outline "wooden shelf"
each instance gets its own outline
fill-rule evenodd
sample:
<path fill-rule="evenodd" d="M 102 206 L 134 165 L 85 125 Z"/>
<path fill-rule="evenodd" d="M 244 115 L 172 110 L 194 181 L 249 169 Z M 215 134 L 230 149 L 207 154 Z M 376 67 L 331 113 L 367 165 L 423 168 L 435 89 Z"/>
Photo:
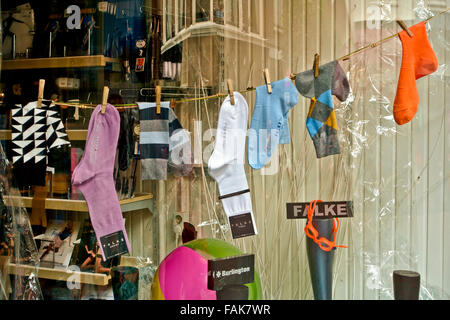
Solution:
<path fill-rule="evenodd" d="M 2 63 L 2 71 L 13 70 L 43 69 L 66 68 L 78 68 L 101 67 L 105 67 L 107 63 L 119 64 L 119 59 L 113 58 L 109 58 L 102 55 L 95 55 L 91 56 L 83 56 L 63 57 L 47 58 L 25 59 L 3 60 Z"/>
<path fill-rule="evenodd" d="M 36 273 L 37 269 L 37 277 L 47 279 L 62 281 L 66 281 L 70 279 L 72 281 L 79 280 L 79 283 L 96 285 L 103 286 L 107 286 L 111 276 L 104 274 L 83 272 L 79 272 L 62 269 L 39 267 L 37 268 L 33 266 L 25 265 L 19 265 L 10 263 L 8 266 L 8 273 L 13 274 L 24 276 L 28 276 L 32 273 Z"/>
<path fill-rule="evenodd" d="M 70 130 L 65 130 L 68 135 L 68 139 L 71 141 L 85 141 L 87 137 L 87 130 L 72 130 L 68 129 Z M 11 140 L 12 135 L 11 134 L 11 130 L 0 130 L 0 140 Z"/>
<path fill-rule="evenodd" d="M 86 201 L 82 200 L 72 200 L 52 198 L 47 198 L 45 202 L 45 208 L 49 210 L 57 210 L 79 212 L 89 212 L 88 207 Z M 153 211 L 153 194 L 143 194 L 141 195 L 136 195 L 134 198 L 121 200 L 120 203 L 122 212 L 127 212 L 139 210 L 146 209 Z M 27 208 L 32 208 L 32 197 L 8 196 L 4 196 L 5 204 L 9 206 L 10 205 L 23 206 Z"/>

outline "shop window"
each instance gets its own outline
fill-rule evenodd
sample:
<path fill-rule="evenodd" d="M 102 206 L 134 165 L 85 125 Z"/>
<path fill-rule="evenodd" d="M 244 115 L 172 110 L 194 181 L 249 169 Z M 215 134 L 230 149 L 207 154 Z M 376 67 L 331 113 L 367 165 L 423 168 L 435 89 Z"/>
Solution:
<path fill-rule="evenodd" d="M 211 2 L 210 0 L 196 0 L 196 22 L 201 22 L 208 21 L 210 20 Z"/>
<path fill-rule="evenodd" d="M 166 3 L 165 17 L 166 19 L 165 26 L 166 24 L 166 40 L 168 40 L 172 37 L 174 22 L 172 12 L 173 10 L 174 0 L 168 0 Z"/>
<path fill-rule="evenodd" d="M 252 2 L 252 0 L 242 0 L 242 16 L 241 29 L 245 32 L 249 32 L 249 23 L 250 19 L 249 14 L 249 10 L 250 2 Z"/>
<path fill-rule="evenodd" d="M 261 1 L 259 0 L 253 0 L 251 1 L 250 2 L 250 15 L 251 27 L 250 31 L 253 33 L 260 34 L 261 28 L 261 17 L 260 19 L 261 13 Z"/>
<path fill-rule="evenodd" d="M 193 8 L 192 0 L 186 0 L 185 6 L 186 14 L 185 12 L 186 20 L 186 28 L 188 28 L 191 24 L 192 26 L 192 6 Z"/>
<path fill-rule="evenodd" d="M 215 23 L 223 25 L 224 23 L 224 0 L 213 0 L 214 17 L 214 21 Z"/>
<path fill-rule="evenodd" d="M 178 30 L 181 30 L 185 28 L 186 26 L 186 13 L 185 0 L 178 0 L 178 10 L 177 14 L 178 18 Z"/>
<path fill-rule="evenodd" d="M 240 4 L 242 2 L 238 0 L 227 0 L 229 1 L 225 1 L 225 23 L 237 27 L 239 27 Z"/>

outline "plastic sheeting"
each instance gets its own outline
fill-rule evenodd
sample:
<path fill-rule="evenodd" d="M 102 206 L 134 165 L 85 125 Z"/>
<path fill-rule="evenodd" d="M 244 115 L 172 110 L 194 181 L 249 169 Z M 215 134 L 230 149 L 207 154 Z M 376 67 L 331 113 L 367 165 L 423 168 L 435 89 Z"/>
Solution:
<path fill-rule="evenodd" d="M 300 103 L 290 112 L 291 144 L 278 147 L 278 156 L 261 172 L 246 168 L 259 235 L 233 241 L 214 180 L 208 176 L 207 163 L 214 146 L 214 134 L 221 101 L 214 99 L 189 103 L 177 109 L 183 125 L 189 125 L 193 135 L 201 138 L 201 155 L 196 158 L 201 161 L 190 180 L 190 202 L 184 218 L 197 226 L 200 238 L 214 237 L 230 241 L 247 253 L 256 253 L 257 268 L 260 272 L 264 299 L 313 299 L 305 245 L 304 220 L 290 221 L 286 220 L 285 203 L 290 202 L 307 202 L 318 199 L 329 201 L 353 200 L 355 217 L 342 220 L 337 242 L 350 247 L 336 251 L 333 278 L 333 299 L 393 299 L 392 272 L 399 269 L 414 270 L 422 275 L 420 299 L 446 299 L 450 298 L 448 240 L 448 180 L 448 140 L 449 132 L 447 107 L 449 36 L 445 27 L 446 13 L 430 21 L 427 26 L 430 41 L 439 61 L 439 70 L 418 82 L 420 104 L 418 113 L 410 124 L 399 126 L 393 120 L 393 106 L 401 62 L 402 48 L 398 37 L 353 56 L 349 60 L 340 62 L 350 79 L 351 93 L 346 102 L 335 105 L 339 125 L 340 155 L 320 160 L 316 159 L 313 145 L 305 126 L 309 101 L 300 96 Z M 321 52 L 323 63 L 401 31 L 395 20 L 400 17 L 410 26 L 446 9 L 446 2 L 410 1 L 338 1 L 331 3 L 291 0 L 282 3 L 263 1 L 262 15 L 256 15 L 251 5 L 241 13 L 243 17 L 237 29 L 227 24 L 211 34 L 189 38 L 183 42 L 182 83 L 197 87 L 197 97 L 226 91 L 226 78 L 233 79 L 235 90 L 263 84 L 262 69 L 269 66 L 273 81 L 311 68 L 314 52 Z M 178 180 L 167 181 L 164 201 L 169 204 L 160 211 L 168 214 L 168 221 L 179 211 Z M 171 229 L 167 228 L 167 255 L 175 246 Z M 255 97 L 254 93 L 245 93 L 252 113 Z"/>
<path fill-rule="evenodd" d="M 20 194 L 17 189 L 13 186 L 12 168 L 5 154 L 0 144 L 0 169 L 1 191 L 2 202 L 6 207 L 7 214 L 9 223 L 5 230 L 6 232 L 8 251 L 5 256 L 10 256 L 6 267 L 12 267 L 13 272 L 9 272 L 14 275 L 6 280 L 11 282 L 12 290 L 6 292 L 6 296 L 15 300 L 41 300 L 43 297 L 38 279 L 36 278 L 39 261 L 38 251 L 33 236 L 28 214 L 21 200 Z"/>

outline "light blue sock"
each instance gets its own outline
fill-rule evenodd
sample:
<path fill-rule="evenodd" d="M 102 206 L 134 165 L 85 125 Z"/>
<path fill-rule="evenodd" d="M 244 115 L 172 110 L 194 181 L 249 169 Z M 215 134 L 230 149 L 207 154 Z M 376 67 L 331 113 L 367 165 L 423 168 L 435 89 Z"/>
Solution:
<path fill-rule="evenodd" d="M 249 164 L 253 169 L 258 170 L 264 167 L 269 161 L 279 144 L 290 144 L 290 136 L 288 118 L 290 109 L 298 103 L 298 91 L 289 78 L 284 79 L 272 83 L 272 94 L 268 94 L 266 85 L 261 86 L 256 88 L 256 101 L 249 132 L 248 145 L 248 160 Z"/>

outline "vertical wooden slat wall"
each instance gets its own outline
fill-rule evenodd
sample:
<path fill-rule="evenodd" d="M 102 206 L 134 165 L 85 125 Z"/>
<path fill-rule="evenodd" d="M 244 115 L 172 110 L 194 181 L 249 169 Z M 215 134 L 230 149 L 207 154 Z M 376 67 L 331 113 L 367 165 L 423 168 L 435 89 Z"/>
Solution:
<path fill-rule="evenodd" d="M 336 251 L 333 295 L 335 299 L 392 299 L 391 272 L 396 269 L 410 269 L 421 273 L 424 297 L 448 297 L 450 293 L 450 178 L 450 122 L 448 69 L 418 81 L 420 104 L 418 113 L 410 124 L 398 126 L 393 122 L 392 109 L 401 62 L 402 45 L 398 38 L 385 44 L 357 55 L 340 64 L 350 75 L 353 103 L 345 107 L 336 103 L 343 151 L 341 155 L 318 160 L 306 127 L 306 119 L 310 102 L 299 94 L 299 103 L 290 111 L 291 144 L 278 146 L 278 152 L 264 170 L 255 171 L 246 166 L 258 232 L 258 236 L 233 241 L 228 230 L 206 224 L 198 227 L 200 236 L 221 238 L 233 243 L 244 251 L 255 253 L 265 299 L 311 299 L 312 295 L 305 243 L 304 220 L 290 221 L 286 219 L 285 203 L 318 200 L 354 200 L 355 215 L 354 219 L 342 219 L 337 242 L 350 247 Z M 389 5 L 381 6 L 379 1 L 363 0 L 252 0 L 241 2 L 240 11 L 241 30 L 247 33 L 255 19 L 261 20 L 262 40 L 251 41 L 240 39 L 235 30 L 224 28 L 223 37 L 193 38 L 184 41 L 183 83 L 198 87 L 202 80 L 219 90 L 227 89 L 218 73 L 223 71 L 223 79 L 232 78 L 235 90 L 264 84 L 262 69 L 268 67 L 272 81 L 284 78 L 291 73 L 304 71 L 312 67 L 314 53 L 321 53 L 321 63 L 326 63 L 360 47 L 400 31 L 394 20 L 399 17 L 410 25 L 418 21 L 413 12 L 418 0 L 391 1 Z M 214 220 L 227 227 L 226 220 L 214 181 L 207 175 L 207 161 L 198 167 L 190 181 L 186 218 L 199 223 Z M 165 244 L 161 246 L 160 258 L 175 248 L 172 220 L 177 211 L 178 177 L 158 184 L 156 205 L 162 227 L 166 228 Z M 185 104 L 176 110 L 184 127 L 193 130 L 192 118 L 201 120 L 205 131 L 216 126 L 221 100 Z M 450 14 L 446 14 L 431 21 L 430 39 L 441 64 L 447 64 L 449 53 L 445 45 L 449 43 L 448 21 Z M 369 28 L 370 6 L 379 7 L 391 21 L 382 23 L 379 28 Z M 138 242 L 148 228 L 138 228 L 138 224 L 148 220 L 132 216 L 132 243 Z M 450 0 L 424 1 L 436 12 L 450 6 Z M 255 92 L 244 94 L 249 106 L 249 125 L 255 102 Z M 137 245 L 135 251 L 146 253 L 145 245 Z M 258 10 L 253 10 L 251 1 L 262 3 Z M 278 174 L 269 174 L 278 163 Z M 220 53 L 225 64 L 220 70 Z M 213 142 L 203 141 L 203 149 Z"/>

